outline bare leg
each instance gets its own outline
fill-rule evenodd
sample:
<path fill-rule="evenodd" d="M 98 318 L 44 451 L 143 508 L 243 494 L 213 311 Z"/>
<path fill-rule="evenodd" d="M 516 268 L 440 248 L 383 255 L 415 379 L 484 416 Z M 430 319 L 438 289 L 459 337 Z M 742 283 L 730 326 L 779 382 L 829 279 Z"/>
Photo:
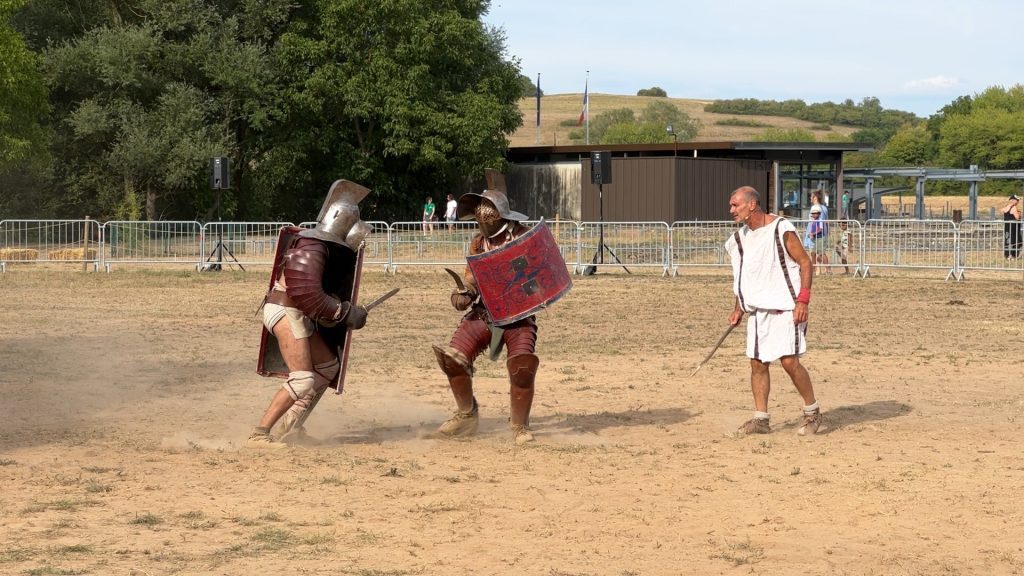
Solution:
<path fill-rule="evenodd" d="M 804 402 L 804 406 L 809 406 L 815 403 L 815 395 L 809 374 L 800 362 L 799 357 L 795 355 L 782 357 L 780 361 L 782 366 L 789 376 Z"/>
<path fill-rule="evenodd" d="M 770 390 L 770 381 L 769 364 L 756 359 L 750 359 L 751 369 L 751 388 L 754 400 L 755 410 L 759 412 L 768 412 L 768 401 Z"/>
<path fill-rule="evenodd" d="M 313 363 L 310 347 L 310 339 L 305 338 L 299 339 L 294 338 L 289 321 L 285 318 L 275 324 L 273 331 L 279 345 L 282 356 L 291 372 L 302 371 L 313 371 Z M 271 428 L 277 421 L 292 405 L 294 401 L 285 389 L 281 388 L 276 393 L 260 421 L 259 427 Z M 325 348 L 322 339 L 319 343 Z"/>

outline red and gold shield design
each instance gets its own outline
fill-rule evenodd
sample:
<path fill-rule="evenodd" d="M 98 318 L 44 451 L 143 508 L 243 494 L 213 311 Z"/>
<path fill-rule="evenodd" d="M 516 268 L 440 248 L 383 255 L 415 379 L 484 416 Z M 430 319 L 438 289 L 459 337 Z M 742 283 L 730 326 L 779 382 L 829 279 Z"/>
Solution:
<path fill-rule="evenodd" d="M 572 283 L 566 266 L 555 239 L 542 219 L 536 226 L 523 235 L 497 248 L 482 254 L 467 256 L 468 264 L 474 276 L 482 298 L 494 324 L 500 326 L 507 325 L 532 315 L 555 302 L 570 290 Z"/>

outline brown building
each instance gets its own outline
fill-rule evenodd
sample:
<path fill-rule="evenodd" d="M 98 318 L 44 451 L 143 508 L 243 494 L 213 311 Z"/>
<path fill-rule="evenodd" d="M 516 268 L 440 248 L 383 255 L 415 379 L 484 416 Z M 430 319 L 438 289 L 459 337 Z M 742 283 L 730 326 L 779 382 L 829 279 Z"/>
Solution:
<path fill-rule="evenodd" d="M 511 148 L 506 156 L 510 164 L 507 176 L 510 200 L 514 208 L 534 218 L 545 217 L 589 221 L 606 221 L 647 221 L 728 220 L 728 196 L 738 186 L 751 185 L 760 191 L 769 211 L 800 217 L 810 207 L 810 192 L 820 188 L 833 206 L 842 194 L 842 153 L 871 150 L 870 145 L 851 143 L 783 143 L 699 142 L 695 143 L 599 146 L 544 146 Z M 611 182 L 594 183 L 594 152 L 611 157 Z"/>

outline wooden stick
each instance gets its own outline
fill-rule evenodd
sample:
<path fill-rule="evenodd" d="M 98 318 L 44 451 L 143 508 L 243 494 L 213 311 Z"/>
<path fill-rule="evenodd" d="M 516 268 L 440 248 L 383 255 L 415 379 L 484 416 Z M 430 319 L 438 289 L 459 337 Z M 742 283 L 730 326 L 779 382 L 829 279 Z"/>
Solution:
<path fill-rule="evenodd" d="M 735 327 L 735 324 L 730 324 L 726 329 L 717 342 L 711 350 L 691 374 L 690 377 L 693 377 L 712 357 L 727 337 Z"/>

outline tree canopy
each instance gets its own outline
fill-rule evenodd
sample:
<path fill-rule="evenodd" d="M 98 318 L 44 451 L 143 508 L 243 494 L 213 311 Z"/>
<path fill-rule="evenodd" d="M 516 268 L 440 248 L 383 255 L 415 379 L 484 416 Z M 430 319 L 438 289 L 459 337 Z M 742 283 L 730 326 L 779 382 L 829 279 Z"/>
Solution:
<path fill-rule="evenodd" d="M 394 219 L 413 215 L 422 197 L 465 188 L 488 167 L 501 167 L 509 135 L 522 123 L 516 100 L 522 89 L 517 60 L 504 59 L 504 33 L 481 23 L 490 3 L 480 0 L 443 0 L 429 4 L 416 0 L 316 0 L 299 5 L 285 0 L 80 0 L 82 10 L 70 10 L 58 0 L 30 0 L 14 21 L 27 45 L 37 50 L 49 96 L 53 165 L 46 201 L 70 215 L 89 213 L 104 218 L 209 218 L 214 201 L 207 174 L 210 157 L 227 156 L 234 160 L 233 189 L 222 193 L 225 218 L 306 220 L 315 215 L 332 180 L 344 177 L 374 189 L 363 205 L 365 217 Z"/>

